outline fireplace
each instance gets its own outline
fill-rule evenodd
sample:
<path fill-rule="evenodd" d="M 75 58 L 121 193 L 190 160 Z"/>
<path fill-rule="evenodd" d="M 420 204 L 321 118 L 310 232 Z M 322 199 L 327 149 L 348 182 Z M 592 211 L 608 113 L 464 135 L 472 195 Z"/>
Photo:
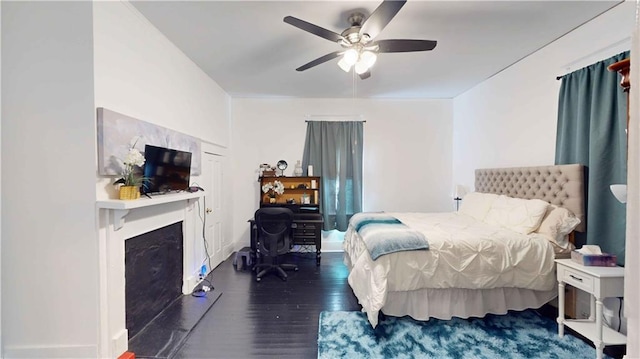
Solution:
<path fill-rule="evenodd" d="M 137 305 L 144 307 L 161 303 L 167 304 L 182 294 L 189 294 L 197 284 L 202 258 L 198 248 L 199 234 L 202 230 L 195 204 L 205 194 L 199 193 L 189 193 L 169 194 L 152 198 L 142 198 L 134 201 L 104 200 L 96 202 L 99 212 L 99 226 L 100 310 L 100 340 L 98 358 L 115 358 L 128 350 L 128 342 L 146 323 L 149 317 L 154 318 L 160 308 L 141 314 L 141 319 L 133 318 L 126 312 Z M 168 248 L 162 249 L 154 244 L 140 244 L 142 248 L 152 249 L 150 259 L 139 259 L 134 255 L 133 259 L 126 259 L 126 248 L 130 245 L 136 246 L 139 236 L 167 227 L 175 227 L 176 233 L 160 235 L 166 242 L 168 237 L 179 239 L 179 243 L 168 244 Z M 128 278 L 125 261 L 138 263 L 142 283 L 135 284 L 137 280 Z M 134 299 L 147 299 L 151 301 L 146 304 L 129 303 Z M 134 294 L 130 294 L 128 285 L 134 282 Z M 169 252 L 177 255 L 176 261 L 168 258 Z M 159 273 L 172 273 L 169 280 Z M 169 293 L 165 299 L 160 299 L 165 291 Z M 156 267 L 157 264 L 167 264 L 167 267 Z M 159 290 L 163 293 L 157 294 L 153 290 Z M 133 309 L 136 314 L 140 310 Z"/>
<path fill-rule="evenodd" d="M 128 239 L 125 243 L 125 300 L 126 326 L 129 332 L 130 339 L 140 332 L 149 322 L 172 302 L 182 295 L 183 275 L 183 243 L 182 222 L 178 222 Z"/>

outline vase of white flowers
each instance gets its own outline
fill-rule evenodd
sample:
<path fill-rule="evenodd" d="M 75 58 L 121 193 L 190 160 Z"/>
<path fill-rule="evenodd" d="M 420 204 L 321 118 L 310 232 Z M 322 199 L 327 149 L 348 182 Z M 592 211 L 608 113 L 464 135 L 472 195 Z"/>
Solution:
<path fill-rule="evenodd" d="M 269 203 L 276 203 L 277 201 L 277 197 L 278 195 L 282 195 L 284 192 L 284 186 L 281 181 L 276 180 L 274 181 L 263 184 L 262 189 L 263 193 L 267 194 L 269 198 Z"/>
<path fill-rule="evenodd" d="M 114 184 L 122 184 L 119 189 L 119 199 L 126 200 L 138 199 L 140 196 L 140 187 L 145 178 L 140 175 L 140 167 L 144 164 L 145 160 L 144 156 L 136 149 L 132 146 L 123 160 L 123 164 L 122 177 L 114 182 Z"/>

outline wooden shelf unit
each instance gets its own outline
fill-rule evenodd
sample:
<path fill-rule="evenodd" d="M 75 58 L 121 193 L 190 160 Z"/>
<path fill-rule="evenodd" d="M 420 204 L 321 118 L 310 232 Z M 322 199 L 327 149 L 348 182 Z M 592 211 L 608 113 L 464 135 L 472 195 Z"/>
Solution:
<path fill-rule="evenodd" d="M 260 177 L 260 206 L 272 204 L 288 204 L 286 200 L 293 200 L 295 204 L 303 206 L 308 205 L 314 205 L 318 206 L 320 202 L 320 185 L 321 177 L 316 176 L 306 177 Z M 262 190 L 263 185 L 270 183 L 274 183 L 274 181 L 280 181 L 284 186 L 284 194 L 276 196 L 275 203 L 271 201 L 268 193 L 264 193 Z M 302 197 L 306 195 L 309 196 L 309 203 L 304 203 Z"/>

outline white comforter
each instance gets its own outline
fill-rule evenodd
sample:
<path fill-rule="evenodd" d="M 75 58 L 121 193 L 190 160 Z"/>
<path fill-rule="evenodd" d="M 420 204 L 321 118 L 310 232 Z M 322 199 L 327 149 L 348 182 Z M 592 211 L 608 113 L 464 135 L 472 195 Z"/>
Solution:
<path fill-rule="evenodd" d="M 429 250 L 407 251 L 384 255 L 373 261 L 357 232 L 351 226 L 346 230 L 344 242 L 345 262 L 350 269 L 348 281 L 365 312 L 375 314 L 385 305 L 388 292 L 413 290 L 427 288 L 464 288 L 471 289 L 513 287 L 544 291 L 552 290 L 555 283 L 553 247 L 547 239 L 536 235 L 525 235 L 507 229 L 494 227 L 468 216 L 455 212 L 451 213 L 389 213 L 407 225 L 424 233 L 429 243 Z"/>

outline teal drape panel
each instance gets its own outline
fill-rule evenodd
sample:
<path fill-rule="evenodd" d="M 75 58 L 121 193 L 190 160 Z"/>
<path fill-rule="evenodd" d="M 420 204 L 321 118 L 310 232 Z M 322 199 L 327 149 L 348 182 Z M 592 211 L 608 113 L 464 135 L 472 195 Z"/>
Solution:
<path fill-rule="evenodd" d="M 586 188 L 587 194 L 586 223 L 587 227 L 586 236 L 578 237 L 582 243 L 577 243 L 578 247 L 582 244 L 598 244 L 605 252 L 617 255 L 619 264 L 624 265 L 625 244 L 626 209 L 624 204 L 619 203 L 611 193 L 609 185 L 619 183 L 626 183 L 626 125 L 627 111 L 626 96 L 621 88 L 619 74 L 607 70 L 608 66 L 629 56 L 629 52 L 625 52 L 566 75 L 562 79 L 559 100 L 555 163 L 560 164 L 580 163 L 586 166 Z"/>
<path fill-rule="evenodd" d="M 323 214 L 325 230 L 334 230 L 345 231 L 350 217 L 355 213 L 362 212 L 362 168 L 363 146 L 363 123 L 359 121 L 340 122 L 330 121 L 308 121 L 307 126 L 306 140 L 303 156 L 303 171 L 307 174 L 308 165 L 313 165 L 313 174 L 321 177 L 322 193 L 320 207 Z"/>

